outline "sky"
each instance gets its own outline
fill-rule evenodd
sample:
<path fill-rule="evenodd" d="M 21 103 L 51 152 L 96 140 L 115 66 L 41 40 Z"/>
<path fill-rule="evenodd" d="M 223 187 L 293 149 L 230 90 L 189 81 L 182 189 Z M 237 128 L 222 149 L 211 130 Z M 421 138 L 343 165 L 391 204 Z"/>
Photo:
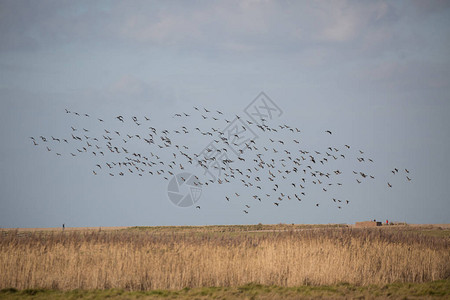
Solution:
<path fill-rule="evenodd" d="M 450 1 L 131 1 L 0 1 L 0 228 L 30 227 L 127 226 L 306 223 L 352 223 L 371 219 L 419 223 L 450 223 L 449 137 L 450 117 Z M 240 120 L 249 128 L 242 135 L 255 132 L 254 143 L 239 156 L 228 152 L 236 178 L 222 184 L 209 182 L 203 168 L 186 160 L 181 151 L 193 158 L 221 135 L 200 134 L 224 129 Z M 181 207 L 172 203 L 168 195 L 169 183 L 173 177 L 168 170 L 175 175 L 186 172 L 199 178 L 201 194 L 193 206 Z M 268 103 L 279 110 L 264 121 L 251 119 L 244 111 L 259 105 L 259 94 L 269 98 Z M 136 165 L 107 167 L 106 163 L 130 162 L 130 157 L 139 161 L 142 171 L 126 171 Z M 273 167 L 258 168 L 258 152 L 267 165 L 274 158 Z M 108 142 L 130 152 L 113 153 L 108 148 Z M 155 127 L 153 145 L 142 141 Z M 157 165 L 142 166 L 144 156 Z M 171 147 L 164 146 L 163 136 L 170 136 Z M 190 192 L 180 180 L 181 194 Z M 310 174 L 317 170 L 331 178 Z M 175 133 L 185 126 L 189 134 Z M 156 171 L 164 168 L 165 173 L 157 176 Z M 263 121 L 266 131 L 256 126 Z M 375 177 L 362 178 L 359 172 Z"/>

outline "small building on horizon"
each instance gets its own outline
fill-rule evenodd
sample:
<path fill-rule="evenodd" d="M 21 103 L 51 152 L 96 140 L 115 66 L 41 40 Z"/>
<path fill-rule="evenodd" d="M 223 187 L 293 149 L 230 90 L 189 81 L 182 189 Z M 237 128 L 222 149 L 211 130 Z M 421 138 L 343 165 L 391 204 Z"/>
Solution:
<path fill-rule="evenodd" d="M 371 221 L 369 221 L 357 222 L 355 223 L 355 227 L 363 228 L 364 227 L 373 227 L 382 226 L 382 222 L 379 222 L 375 220 Z"/>

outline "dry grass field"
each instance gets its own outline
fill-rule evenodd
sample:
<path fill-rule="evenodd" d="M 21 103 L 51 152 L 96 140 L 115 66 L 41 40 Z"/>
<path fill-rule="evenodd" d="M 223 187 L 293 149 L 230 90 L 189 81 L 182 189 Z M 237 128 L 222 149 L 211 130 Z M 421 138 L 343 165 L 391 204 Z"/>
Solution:
<path fill-rule="evenodd" d="M 235 291 L 250 286 L 252 290 L 262 290 L 258 298 L 264 298 L 264 291 L 274 292 L 273 286 L 295 298 L 295 289 L 307 286 L 309 295 L 326 295 L 333 289 L 338 292 L 330 298 L 345 295 L 344 290 L 360 291 L 362 295 L 375 286 L 389 292 L 391 285 L 418 287 L 435 282 L 439 282 L 437 290 L 431 289 L 431 295 L 447 296 L 449 292 L 450 264 L 450 232 L 448 228 L 428 226 L 384 226 L 380 228 L 362 229 L 338 225 L 260 225 L 242 226 L 158 227 L 139 227 L 103 230 L 96 229 L 56 231 L 0 230 L 0 281 L 1 297 L 16 298 L 28 294 L 29 289 L 51 289 L 53 298 L 64 297 L 67 291 L 107 290 L 120 291 L 121 299 L 127 292 L 165 290 L 165 296 L 182 296 L 173 292 L 177 290 L 199 299 L 203 290 L 215 288 L 221 298 L 230 298 L 223 291 Z M 323 287 L 329 287 L 324 294 Z M 26 291 L 19 294 L 16 290 Z"/>

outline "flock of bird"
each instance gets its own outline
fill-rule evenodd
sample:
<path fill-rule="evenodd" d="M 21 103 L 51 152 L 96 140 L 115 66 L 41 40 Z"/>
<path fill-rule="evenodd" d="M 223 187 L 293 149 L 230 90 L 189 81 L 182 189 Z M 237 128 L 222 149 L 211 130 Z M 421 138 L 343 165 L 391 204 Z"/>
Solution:
<path fill-rule="evenodd" d="M 287 201 L 310 202 L 318 208 L 322 203 L 308 198 L 310 190 L 320 191 L 328 201 L 338 209 L 344 208 L 351 201 L 334 195 L 343 184 L 361 184 L 374 180 L 376 176 L 367 171 L 374 162 L 365 152 L 346 144 L 330 146 L 325 149 L 306 150 L 302 142 L 302 130 L 286 124 L 271 125 L 271 120 L 262 119 L 257 122 L 238 115 L 226 119 L 223 112 L 195 106 L 191 112 L 176 113 L 172 117 L 175 123 L 185 124 L 174 129 L 158 129 L 153 123 L 150 117 L 129 117 L 118 115 L 111 120 L 104 118 L 95 118 L 85 113 L 80 113 L 66 109 L 65 113 L 74 118 L 89 118 L 91 124 L 97 124 L 94 129 L 72 125 L 69 130 L 70 134 L 64 137 L 44 136 L 30 138 L 35 147 L 43 147 L 49 152 L 57 156 L 82 157 L 89 156 L 98 160 L 91 172 L 95 176 L 103 173 L 109 176 L 156 176 L 166 180 L 179 173 L 196 166 L 202 168 L 202 175 L 196 176 L 194 184 L 203 187 L 214 184 L 223 185 L 230 184 L 236 190 L 223 196 L 223 201 L 242 203 L 242 212 L 248 214 L 256 203 L 270 201 L 276 208 Z M 404 176 L 407 182 L 412 181 L 409 169 L 392 168 L 393 176 Z M 357 165 L 346 178 L 351 178 L 351 183 L 343 178 L 344 170 L 338 167 L 337 162 L 343 162 L 344 166 Z M 194 141 L 196 146 L 200 142 L 206 141 L 204 149 L 199 153 L 192 150 L 189 141 Z M 202 127 L 197 121 L 207 121 L 218 126 Z M 323 139 L 334 134 L 331 130 L 325 130 Z M 394 184 L 388 181 L 387 188 L 392 188 Z M 246 195 L 242 195 L 242 189 Z"/>

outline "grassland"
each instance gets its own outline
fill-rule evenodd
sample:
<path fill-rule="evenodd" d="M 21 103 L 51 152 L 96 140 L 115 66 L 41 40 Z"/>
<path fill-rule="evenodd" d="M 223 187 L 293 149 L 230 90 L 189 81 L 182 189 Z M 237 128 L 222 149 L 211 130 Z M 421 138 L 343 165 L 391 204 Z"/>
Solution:
<path fill-rule="evenodd" d="M 79 299 L 133 299 L 309 299 L 313 298 L 330 299 L 420 299 L 447 298 L 450 292 L 450 281 L 441 280 L 433 282 L 417 284 L 401 283 L 381 285 L 357 286 L 343 283 L 331 286 L 306 286 L 292 287 L 266 286 L 255 284 L 249 284 L 237 287 L 224 287 L 186 288 L 178 290 L 126 291 L 122 289 L 94 290 L 79 290 L 63 291 L 39 289 L 27 289 L 20 291 L 13 289 L 0 290 L 1 299 Z"/>
<path fill-rule="evenodd" d="M 401 298 L 406 295 L 423 298 L 438 296 L 445 297 L 450 294 L 450 230 L 445 228 L 420 226 L 384 226 L 380 228 L 360 229 L 339 225 L 260 225 L 179 227 L 134 227 L 117 230 L 49 231 L 30 231 L 4 230 L 0 233 L 0 298 L 16 299 L 29 297 L 38 298 L 101 298 L 106 297 L 122 299 L 147 298 L 256 298 L 260 299 L 314 297 L 336 298 L 349 297 L 380 297 Z"/>

